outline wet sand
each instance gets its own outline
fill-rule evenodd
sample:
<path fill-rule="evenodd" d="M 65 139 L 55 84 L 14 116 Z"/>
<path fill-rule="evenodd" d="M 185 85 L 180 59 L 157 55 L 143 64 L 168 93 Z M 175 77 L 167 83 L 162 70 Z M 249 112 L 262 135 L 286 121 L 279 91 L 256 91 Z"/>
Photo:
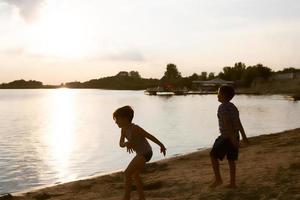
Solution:
<path fill-rule="evenodd" d="M 208 188 L 213 179 L 213 175 L 209 155 L 209 150 L 198 151 L 190 154 L 175 157 L 148 164 L 142 176 L 144 184 L 146 199 L 151 200 L 183 200 L 187 199 L 196 200 L 202 199 L 211 200 L 223 199 L 225 200 L 276 199 L 292 200 L 293 199 L 300 199 L 300 128 L 292 130 L 286 131 L 280 133 L 264 135 L 250 138 L 250 146 L 241 146 L 239 160 L 237 163 L 237 183 L 238 187 L 235 189 L 229 189 L 225 187 L 229 179 L 229 171 L 227 161 L 221 162 L 221 170 L 224 184 L 214 189 Z M 20 200 L 44 200 L 48 199 L 53 200 L 98 200 L 102 199 L 113 200 L 121 200 L 123 189 L 123 176 L 122 172 L 112 173 L 112 174 L 74 182 L 63 184 L 26 193 L 21 196 L 16 196 L 7 199 Z M 132 193 L 132 199 L 138 199 L 135 187 Z"/>

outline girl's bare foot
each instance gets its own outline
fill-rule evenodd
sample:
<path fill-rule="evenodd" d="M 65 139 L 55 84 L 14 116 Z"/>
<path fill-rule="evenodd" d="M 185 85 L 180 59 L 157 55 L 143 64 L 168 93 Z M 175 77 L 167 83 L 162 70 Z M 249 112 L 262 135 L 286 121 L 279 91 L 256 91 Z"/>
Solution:
<path fill-rule="evenodd" d="M 223 183 L 222 180 L 217 180 L 211 184 L 210 187 L 210 188 L 214 188 L 222 184 Z"/>

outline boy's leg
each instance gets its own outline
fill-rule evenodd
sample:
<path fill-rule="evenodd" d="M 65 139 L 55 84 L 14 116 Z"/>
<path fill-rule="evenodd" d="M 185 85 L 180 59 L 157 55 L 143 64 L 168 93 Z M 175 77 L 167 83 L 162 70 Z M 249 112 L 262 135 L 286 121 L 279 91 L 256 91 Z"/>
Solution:
<path fill-rule="evenodd" d="M 130 163 L 125 171 L 125 189 L 124 200 L 128 200 L 130 199 L 131 187 L 132 180 L 131 179 L 133 175 L 134 175 L 136 179 L 136 174 L 140 175 L 139 174 L 144 167 L 145 165 L 145 159 L 144 157 L 140 155 L 136 155 Z M 140 200 L 144 198 L 142 182 L 140 181 L 141 182 L 137 183 L 137 189 L 140 196 Z"/>
<path fill-rule="evenodd" d="M 130 196 L 132 184 L 131 175 L 125 171 L 125 175 L 124 184 L 125 185 L 124 188 L 125 190 L 123 200 L 130 200 Z"/>
<path fill-rule="evenodd" d="M 222 180 L 220 172 L 220 168 L 218 159 L 222 160 L 227 152 L 227 143 L 225 138 L 220 136 L 215 141 L 212 149 L 210 153 L 211 160 L 212 166 L 214 173 L 215 177 L 215 181 L 212 183 L 210 187 L 214 188 L 222 184 Z"/>
<path fill-rule="evenodd" d="M 134 175 L 135 180 L 137 189 L 139 196 L 139 200 L 145 200 L 145 198 L 143 188 L 143 184 L 141 179 L 140 174 L 144 167 L 145 167 L 146 161 L 145 157 L 141 155 L 137 155 L 136 157 L 137 161 L 138 164 L 136 169 L 137 169 Z"/>
<path fill-rule="evenodd" d="M 236 186 L 236 165 L 235 160 L 228 160 L 229 167 L 230 171 L 230 183 L 227 187 L 231 188 L 235 188 Z"/>
<path fill-rule="evenodd" d="M 222 184 L 222 179 L 220 173 L 220 168 L 218 159 L 212 156 L 211 157 L 211 161 L 215 177 L 215 181 L 212 183 L 210 187 L 214 188 L 215 187 L 216 187 Z"/>
<path fill-rule="evenodd" d="M 229 166 L 230 172 L 230 182 L 228 186 L 227 187 L 231 188 L 235 188 L 236 186 L 236 161 L 238 158 L 239 149 L 231 145 L 229 145 L 229 150 L 227 156 L 227 158 Z"/>

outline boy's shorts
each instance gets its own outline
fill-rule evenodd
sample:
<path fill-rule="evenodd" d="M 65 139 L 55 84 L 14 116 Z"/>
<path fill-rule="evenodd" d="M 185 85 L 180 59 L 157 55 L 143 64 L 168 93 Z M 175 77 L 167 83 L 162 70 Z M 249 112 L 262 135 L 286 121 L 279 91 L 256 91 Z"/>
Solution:
<path fill-rule="evenodd" d="M 227 160 L 236 160 L 238 159 L 238 155 L 239 149 L 233 146 L 229 139 L 222 136 L 219 136 L 215 141 L 212 149 L 210 153 L 211 156 L 220 160 L 223 160 L 226 154 Z"/>

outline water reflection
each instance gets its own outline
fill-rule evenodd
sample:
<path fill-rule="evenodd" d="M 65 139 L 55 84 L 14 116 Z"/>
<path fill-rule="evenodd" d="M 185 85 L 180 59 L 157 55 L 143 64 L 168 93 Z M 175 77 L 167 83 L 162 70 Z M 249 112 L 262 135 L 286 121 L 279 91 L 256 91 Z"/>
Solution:
<path fill-rule="evenodd" d="M 74 140 L 74 124 L 75 113 L 74 98 L 74 91 L 65 89 L 60 89 L 52 92 L 49 97 L 49 121 L 47 131 L 44 136 L 44 144 L 47 146 L 48 154 L 47 160 L 56 172 L 58 177 L 59 181 L 64 181 L 72 179 L 74 175 L 70 175 L 69 172 L 70 164 L 72 156 L 72 152 L 74 148 L 75 141 Z"/>
<path fill-rule="evenodd" d="M 19 191 L 35 186 L 44 185 L 67 181 L 85 177 L 98 172 L 107 172 L 125 168 L 133 155 L 128 156 L 126 151 L 118 146 L 120 131 L 112 119 L 112 112 L 117 108 L 124 105 L 131 105 L 135 110 L 134 123 L 138 124 L 159 138 L 165 143 L 169 151 L 167 156 L 190 152 L 202 147 L 210 147 L 219 133 L 216 114 L 219 104 L 216 99 L 216 95 L 206 95 L 202 96 L 196 95 L 164 97 L 147 96 L 141 91 L 78 90 L 64 89 L 54 90 L 0 90 L 0 193 Z M 279 95 L 269 96 L 253 96 L 239 95 L 234 98 L 234 103 L 238 106 L 243 124 L 248 136 L 252 136 L 270 133 L 298 127 L 300 126 L 300 103 L 288 101 Z M 157 145 L 152 145 L 154 153 L 152 161 L 162 158 Z"/>

